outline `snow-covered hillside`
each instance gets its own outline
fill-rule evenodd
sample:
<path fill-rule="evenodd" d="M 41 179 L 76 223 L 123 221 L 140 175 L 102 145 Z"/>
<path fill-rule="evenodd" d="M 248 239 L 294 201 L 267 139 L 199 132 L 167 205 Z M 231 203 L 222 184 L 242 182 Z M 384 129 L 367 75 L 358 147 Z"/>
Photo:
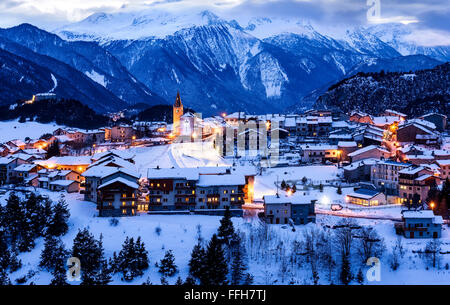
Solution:
<path fill-rule="evenodd" d="M 17 119 L 14 121 L 0 121 L 0 143 L 6 142 L 10 140 L 15 139 L 23 140 L 28 137 L 32 139 L 39 139 L 43 135 L 47 133 L 51 133 L 55 130 L 64 127 L 53 123 L 48 124 L 44 124 L 35 122 L 31 122 L 19 123 Z"/>

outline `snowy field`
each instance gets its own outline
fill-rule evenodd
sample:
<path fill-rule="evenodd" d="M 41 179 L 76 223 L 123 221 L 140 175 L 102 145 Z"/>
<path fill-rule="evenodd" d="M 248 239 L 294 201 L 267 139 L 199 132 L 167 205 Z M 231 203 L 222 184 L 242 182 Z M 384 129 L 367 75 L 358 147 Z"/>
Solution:
<path fill-rule="evenodd" d="M 111 257 L 114 251 L 119 252 L 126 236 L 135 237 L 141 236 L 149 253 L 150 266 L 143 276 L 129 283 L 121 281 L 120 275 L 116 274 L 113 278 L 112 284 L 140 284 L 149 278 L 153 284 L 160 284 L 160 275 L 155 265 L 163 257 L 166 250 L 173 250 L 176 263 L 179 268 L 179 273 L 167 280 L 173 284 L 179 275 L 183 280 L 188 274 L 188 263 L 191 251 L 196 242 L 197 230 L 197 225 L 201 225 L 201 233 L 203 238 L 208 241 L 219 225 L 220 217 L 213 216 L 163 215 L 150 215 L 144 214 L 134 217 L 120 217 L 118 226 L 111 226 L 108 218 L 99 218 L 95 209 L 95 204 L 82 201 L 82 195 L 76 194 L 65 195 L 71 214 L 69 224 L 70 230 L 62 239 L 67 248 L 71 249 L 73 240 L 79 229 L 87 226 L 97 239 L 102 233 L 106 256 Z M 297 226 L 294 233 L 288 226 L 278 225 L 272 225 L 268 227 L 268 240 L 264 249 L 269 255 L 261 258 L 261 247 L 251 246 L 250 240 L 254 239 L 264 227 L 256 218 L 233 218 L 234 227 L 247 235 L 247 248 L 249 259 L 249 272 L 254 276 L 255 284 L 287 284 L 291 282 L 297 284 L 311 284 L 310 272 L 307 267 L 300 267 L 284 270 L 284 276 L 280 273 L 283 257 L 285 261 L 288 257 L 294 240 L 302 240 L 304 231 L 312 228 L 335 224 L 341 217 L 325 215 L 317 215 L 317 224 L 309 224 L 305 226 Z M 426 270 L 424 260 L 410 251 L 423 249 L 428 241 L 403 239 L 404 245 L 408 252 L 403 259 L 402 264 L 396 272 L 391 271 L 387 262 L 387 252 L 381 260 L 381 282 L 369 283 L 365 284 L 450 284 L 450 271 L 443 268 Z M 38 268 L 39 256 L 43 248 L 44 240 L 41 238 L 37 240 L 35 249 L 28 253 L 22 253 L 19 257 L 22 261 L 23 267 L 9 277 L 13 280 L 27 274 L 29 270 L 33 270 L 37 273 L 29 280 L 37 284 L 48 284 L 52 276 L 48 272 L 42 271 Z M 386 247 L 390 250 L 397 238 L 394 231 L 393 222 L 388 220 L 375 220 L 357 219 L 358 224 L 374 226 L 378 232 L 385 239 Z M 450 252 L 450 231 L 446 226 L 443 231 L 442 249 Z M 51 199 L 56 200 L 60 197 L 60 193 L 50 192 L 46 190 L 40 190 L 41 193 L 49 195 Z M 328 284 L 324 270 L 320 275 L 320 284 Z M 450 255 L 443 255 L 442 266 L 450 262 Z M 6 194 L 0 198 L 1 205 L 5 204 Z M 158 227 L 162 230 L 159 235 L 155 232 Z"/>
<path fill-rule="evenodd" d="M 13 121 L 0 121 L 0 142 L 6 142 L 10 140 L 17 139 L 23 140 L 27 137 L 34 139 L 39 139 L 43 134 L 47 133 L 51 133 L 58 128 L 63 127 L 56 124 L 44 124 L 36 122 L 19 123 L 17 119 Z"/>
<path fill-rule="evenodd" d="M 148 147 L 133 147 L 128 150 L 136 156 L 134 158 L 137 169 L 141 175 L 145 176 L 148 168 L 155 168 L 158 166 L 162 168 L 174 168 L 186 167 L 190 168 L 208 166 L 223 166 L 228 164 L 213 148 L 211 142 L 207 142 L 203 143 L 183 143 L 168 145 Z"/>

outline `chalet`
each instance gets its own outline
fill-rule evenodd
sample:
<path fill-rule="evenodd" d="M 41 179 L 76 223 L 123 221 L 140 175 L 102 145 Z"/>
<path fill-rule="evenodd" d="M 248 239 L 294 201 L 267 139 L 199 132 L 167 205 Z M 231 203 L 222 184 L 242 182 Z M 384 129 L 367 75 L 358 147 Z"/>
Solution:
<path fill-rule="evenodd" d="M 346 161 L 349 160 L 348 154 L 349 154 L 359 149 L 356 142 L 352 141 L 341 141 L 337 143 L 337 147 L 340 152 L 341 150 L 341 159 L 342 161 Z"/>
<path fill-rule="evenodd" d="M 47 151 L 43 149 L 37 148 L 32 148 L 28 149 L 20 149 L 14 152 L 13 155 L 23 154 L 28 155 L 33 157 L 33 160 L 28 159 L 31 157 L 27 157 L 28 160 L 31 161 L 38 159 L 42 159 L 46 157 Z"/>
<path fill-rule="evenodd" d="M 14 179 L 14 169 L 23 164 L 29 163 L 21 158 L 20 158 L 16 156 L 10 156 L 8 157 L 4 157 L 0 158 L 0 184 L 11 183 Z"/>
<path fill-rule="evenodd" d="M 0 144 L 0 157 L 5 157 L 9 155 L 12 151 L 11 151 L 9 146 L 5 144 Z"/>
<path fill-rule="evenodd" d="M 432 210 L 406 210 L 402 212 L 402 223 L 396 224 L 396 230 L 398 234 L 403 234 L 407 238 L 440 238 L 442 229 L 443 220 L 442 216 L 435 216 Z"/>
<path fill-rule="evenodd" d="M 268 195 L 263 197 L 264 203 L 264 217 L 267 223 L 274 224 L 289 224 L 291 220 L 293 224 L 298 225 L 306 224 L 310 222 L 315 222 L 315 204 L 316 200 L 312 200 L 306 196 L 305 196 L 295 194 L 291 196 L 283 195 Z"/>
<path fill-rule="evenodd" d="M 91 163 L 91 156 L 65 156 L 61 157 L 53 157 L 47 160 L 39 160 L 34 162 L 48 169 L 71 170 L 79 173 L 83 173 Z"/>
<path fill-rule="evenodd" d="M 358 189 L 351 193 L 346 196 L 346 201 L 351 204 L 361 205 L 366 206 L 372 206 L 385 205 L 386 203 L 386 195 L 381 192 L 375 190 L 365 189 Z"/>
<path fill-rule="evenodd" d="M 13 140 L 11 140 L 5 143 L 11 148 L 11 150 L 25 149 L 26 143 L 24 141 L 17 139 Z"/>
<path fill-rule="evenodd" d="M 348 154 L 348 158 L 349 156 L 352 162 L 353 162 L 365 159 L 373 158 L 378 159 L 388 159 L 391 155 L 391 154 L 386 148 L 378 146 L 372 145 L 365 147 Z"/>
<path fill-rule="evenodd" d="M 373 117 L 370 115 L 366 113 L 358 111 L 354 111 L 350 113 L 349 117 L 349 121 L 366 124 L 372 124 L 373 126 Z"/>
<path fill-rule="evenodd" d="M 22 182 L 28 185 L 34 186 L 36 187 L 39 185 L 38 180 L 38 171 L 42 169 L 42 167 L 36 164 L 22 164 L 15 168 L 14 167 L 13 174 L 14 180 L 18 183 Z"/>
<path fill-rule="evenodd" d="M 327 137 L 332 130 L 332 116 L 313 116 L 309 115 L 305 117 L 298 117 L 295 122 L 296 126 L 296 135 L 302 137 Z"/>
<path fill-rule="evenodd" d="M 389 128 L 394 124 L 398 124 L 400 121 L 400 117 L 396 116 L 381 116 L 379 117 L 374 117 L 373 120 L 373 125 L 375 125 L 377 127 L 385 130 Z"/>
<path fill-rule="evenodd" d="M 370 181 L 371 175 L 371 170 L 372 166 L 376 164 L 379 160 L 371 158 L 367 159 L 365 159 L 355 162 L 351 163 L 350 165 L 346 166 L 343 168 L 344 172 L 344 179 L 348 182 Z"/>
<path fill-rule="evenodd" d="M 140 176 L 137 172 L 132 169 L 110 166 L 96 166 L 90 168 L 82 174 L 85 179 L 85 184 L 84 199 L 91 202 L 100 203 L 101 194 L 99 194 L 99 186 L 107 182 L 108 181 L 119 177 L 130 180 L 132 182 L 136 183 Z"/>
<path fill-rule="evenodd" d="M 97 200 L 97 208 L 99 211 L 99 216 L 132 216 L 136 215 L 138 198 L 137 198 L 139 186 L 136 179 L 133 181 L 127 178 L 121 177 L 121 172 L 110 176 L 109 179 L 105 181 L 100 185 L 98 186 L 99 196 Z"/>
<path fill-rule="evenodd" d="M 54 180 L 54 181 L 48 183 L 49 190 L 54 191 L 64 191 L 68 193 L 79 192 L 80 187 L 80 183 L 78 181 L 70 180 Z"/>
<path fill-rule="evenodd" d="M 432 123 L 436 126 L 436 130 L 440 131 L 441 132 L 445 131 L 447 127 L 447 116 L 443 114 L 437 113 L 430 113 L 419 118 L 421 119 Z"/>
<path fill-rule="evenodd" d="M 434 162 L 439 166 L 440 178 L 443 180 L 450 178 L 450 159 L 446 159 L 448 160 L 438 160 Z"/>
<path fill-rule="evenodd" d="M 148 208 L 150 210 L 223 209 L 227 206 L 233 209 L 240 209 L 245 202 L 253 200 L 253 184 L 255 173 L 242 169 L 237 169 L 225 167 L 206 167 L 204 168 L 194 168 L 148 169 L 147 176 L 149 192 L 147 196 Z"/>
<path fill-rule="evenodd" d="M 423 124 L 423 120 L 419 121 L 415 120 L 411 120 L 406 124 L 400 125 L 397 131 L 397 141 L 401 143 L 412 143 L 425 145 L 432 146 L 438 146 L 440 139 L 440 134 L 433 129 L 434 124 Z"/>
<path fill-rule="evenodd" d="M 398 195 L 398 189 L 399 177 L 398 172 L 403 169 L 408 168 L 412 165 L 411 164 L 392 161 L 390 160 L 376 162 L 372 167 L 371 172 L 371 181 L 378 189 L 383 191 L 387 195 Z"/>
<path fill-rule="evenodd" d="M 440 178 L 435 176 L 433 171 L 422 166 L 412 166 L 398 171 L 399 177 L 399 194 L 401 198 L 402 196 L 404 202 L 413 203 L 415 196 L 419 202 L 424 202 L 426 199 L 431 186 L 436 184 L 440 182 Z"/>
<path fill-rule="evenodd" d="M 337 145 L 311 145 L 301 145 L 302 155 L 302 162 L 307 163 L 323 163 L 327 161 L 336 162 L 341 161 L 342 156 L 342 152 L 339 150 Z"/>
<path fill-rule="evenodd" d="M 111 128 L 111 132 L 110 141 L 113 142 L 130 142 L 135 136 L 135 131 L 133 127 L 128 125 L 118 125 Z"/>

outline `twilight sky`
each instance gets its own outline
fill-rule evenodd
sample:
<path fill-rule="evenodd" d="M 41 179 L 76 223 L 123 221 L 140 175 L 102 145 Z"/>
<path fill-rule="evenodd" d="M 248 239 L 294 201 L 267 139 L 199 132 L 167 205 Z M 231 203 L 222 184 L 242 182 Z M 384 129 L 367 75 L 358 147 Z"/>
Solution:
<path fill-rule="evenodd" d="M 345 27 L 378 23 L 396 22 L 413 23 L 424 40 L 433 40 L 437 44 L 446 45 L 450 44 L 450 23 L 447 18 L 450 14 L 450 0 L 0 0 L 0 27 L 8 27 L 27 22 L 49 30 L 53 29 L 64 24 L 81 20 L 96 12 L 112 13 L 155 8 L 174 11 L 200 8 L 210 9 L 222 16 L 232 18 L 244 18 L 254 16 L 285 17 L 295 17 L 309 19 L 313 25 L 319 25 L 325 27 Z M 367 10 L 376 2 L 380 3 L 380 15 L 369 22 L 367 18 Z"/>

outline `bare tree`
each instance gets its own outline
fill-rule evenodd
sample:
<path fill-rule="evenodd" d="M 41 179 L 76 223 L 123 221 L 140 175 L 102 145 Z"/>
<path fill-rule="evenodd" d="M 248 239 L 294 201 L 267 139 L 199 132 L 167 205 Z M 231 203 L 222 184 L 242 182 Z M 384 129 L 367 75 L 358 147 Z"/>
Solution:
<path fill-rule="evenodd" d="M 358 252 L 364 264 L 370 257 L 376 257 L 380 258 L 385 250 L 385 247 L 383 238 L 379 236 L 377 232 L 374 228 L 369 226 L 370 227 L 364 227 L 360 230 L 359 237 Z"/>
<path fill-rule="evenodd" d="M 319 249 L 318 251 L 319 237 L 320 233 L 319 233 L 318 229 L 312 229 L 304 231 L 304 248 L 306 255 L 306 259 L 310 267 L 312 278 L 315 285 L 317 285 L 319 280 L 318 266 L 319 260 Z"/>
<path fill-rule="evenodd" d="M 441 244 L 440 240 L 436 239 L 434 239 L 427 243 L 427 244 L 423 253 L 427 266 L 431 266 L 430 265 L 434 268 L 440 268 L 441 255 L 440 252 L 441 248 Z"/>
<path fill-rule="evenodd" d="M 336 266 L 336 262 L 334 256 L 333 245 L 329 232 L 321 232 L 319 242 L 319 247 L 318 252 L 319 250 L 319 256 L 322 267 L 327 271 L 328 277 L 328 281 L 329 281 L 331 285 L 333 281 L 333 273 Z"/>
<path fill-rule="evenodd" d="M 343 218 L 334 226 L 335 232 L 334 236 L 337 246 L 340 250 L 343 256 L 350 256 L 351 252 L 352 245 L 354 238 L 352 230 L 357 227 L 357 223 L 353 219 L 347 218 Z"/>

